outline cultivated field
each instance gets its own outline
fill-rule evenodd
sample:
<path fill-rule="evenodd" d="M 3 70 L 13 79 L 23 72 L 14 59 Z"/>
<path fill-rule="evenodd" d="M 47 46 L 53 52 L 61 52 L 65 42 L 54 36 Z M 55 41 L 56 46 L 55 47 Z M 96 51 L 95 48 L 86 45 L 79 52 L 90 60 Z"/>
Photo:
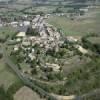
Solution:
<path fill-rule="evenodd" d="M 4 88 L 7 89 L 14 83 L 15 83 L 20 80 L 19 79 L 15 74 L 14 72 L 13 74 L 13 72 L 5 62 L 4 58 L 0 59 L 0 86 L 3 85 L 4 85 Z M 6 37 L 7 35 L 11 36 L 14 35 L 16 30 L 14 28 L 8 27 L 3 27 L 1 28 L 0 29 L 0 37 L 1 39 Z M 0 49 L 1 51 L 1 47 Z M 2 45 L 2 44 L 1 43 L 1 45 Z"/>
<path fill-rule="evenodd" d="M 14 100 L 46 100 L 44 99 L 40 99 L 39 95 L 34 92 L 29 88 L 25 86 L 23 87 L 22 88 L 18 90 L 14 96 Z"/>
<path fill-rule="evenodd" d="M 0 38 L 2 38 L 8 35 L 11 36 L 13 36 L 15 34 L 16 30 L 16 29 L 13 28 L 8 26 L 9 27 L 0 27 Z"/>
<path fill-rule="evenodd" d="M 4 59 L 0 59 L 0 86 L 3 85 L 6 90 L 14 83 L 17 83 L 15 82 L 19 81 L 18 77 L 17 77 L 9 67 L 10 66 L 6 65 Z"/>
<path fill-rule="evenodd" d="M 99 21 L 100 17 L 100 8 L 96 8 L 94 9 L 90 9 L 88 13 L 85 14 L 87 15 L 83 15 L 85 16 L 75 18 L 75 20 L 70 20 L 70 18 L 59 16 L 61 17 L 55 16 L 51 16 L 47 21 L 51 24 L 57 27 L 62 29 L 62 30 L 66 35 L 81 36 L 86 35 L 88 33 L 100 33 L 100 19 Z"/>
<path fill-rule="evenodd" d="M 88 38 L 89 41 L 94 44 L 100 44 L 100 37 L 92 37 Z"/>
<path fill-rule="evenodd" d="M 58 7 L 54 6 L 38 6 L 36 7 L 32 7 L 28 9 L 25 10 L 25 12 L 32 13 L 42 12 L 45 13 L 51 13 Z"/>

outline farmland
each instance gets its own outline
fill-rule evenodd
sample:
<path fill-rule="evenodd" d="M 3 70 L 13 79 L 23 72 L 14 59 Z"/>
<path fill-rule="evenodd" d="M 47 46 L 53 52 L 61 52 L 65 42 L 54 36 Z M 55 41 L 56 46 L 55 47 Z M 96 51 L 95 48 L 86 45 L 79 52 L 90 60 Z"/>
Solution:
<path fill-rule="evenodd" d="M 100 81 L 97 81 L 100 79 L 99 75 L 100 69 L 99 67 L 100 63 L 100 45 L 94 45 L 100 43 L 100 38 L 98 34 L 100 33 L 100 6 L 84 6 L 82 10 L 86 10 L 81 16 L 81 7 L 77 9 L 75 7 L 80 5 L 69 5 L 72 7 L 62 5 L 57 6 L 49 5 L 38 5 L 40 4 L 34 5 L 18 4 L 11 6 L 11 4 L 6 7 L 1 7 L 0 12 L 1 21 L 0 34 L 0 41 L 1 39 L 0 48 L 1 52 L 0 53 L 0 86 L 4 85 L 4 88 L 11 96 L 15 96 L 15 100 L 19 100 L 25 97 L 25 99 L 30 99 L 27 97 L 34 98 L 39 99 L 38 95 L 33 93 L 32 89 L 37 92 L 42 97 L 47 97 L 48 100 L 48 94 L 54 94 L 66 96 L 67 95 L 73 95 L 80 96 L 91 91 L 97 89 L 95 88 L 100 88 Z M 29 88 L 30 86 L 32 90 L 27 92 L 28 88 L 20 89 L 25 83 Z M 32 91 L 32 97 L 30 95 Z M 61 32 L 64 33 L 65 34 L 61 34 Z M 18 79 L 17 74 L 19 77 Z"/>
<path fill-rule="evenodd" d="M 13 28 L 8 26 L 9 27 L 1 27 L 0 30 L 0 37 L 3 36 L 9 35 L 10 36 L 14 35 L 16 31 L 17 30 Z"/>
<path fill-rule="evenodd" d="M 45 99 L 40 99 L 39 95 L 38 95 L 29 88 L 25 86 L 23 87 L 17 91 L 15 95 L 14 96 L 14 100 L 23 100 L 23 96 L 24 98 L 24 100 L 34 100 L 32 99 L 39 100 L 43 100 Z"/>
<path fill-rule="evenodd" d="M 4 59 L 0 59 L 0 86 L 3 85 L 6 90 L 14 83 L 20 80 L 18 78 L 12 71 L 13 70 L 10 70 L 8 65 L 6 65 Z"/>
<path fill-rule="evenodd" d="M 9 67 L 6 63 L 4 58 L 3 56 L 0 60 L 0 86 L 4 85 L 3 86 L 5 90 L 8 90 L 13 84 L 18 83 L 19 85 L 20 81 L 20 80 L 16 75 Z M 10 37 L 14 35 L 16 31 L 17 30 L 13 28 L 8 26 L 9 27 L 1 27 L 0 30 L 0 39 L 5 39 L 8 35 Z M 1 52 L 2 54 L 2 48 L 0 47 Z M 0 46 L 1 46 L 3 45 L 1 42 Z"/>
<path fill-rule="evenodd" d="M 32 13 L 42 12 L 47 13 L 52 13 L 56 8 L 56 6 L 39 6 L 37 7 L 30 7 L 30 8 L 25 10 L 25 12 Z"/>
<path fill-rule="evenodd" d="M 67 35 L 78 36 L 82 36 L 87 34 L 88 33 L 99 33 L 100 31 L 99 27 L 100 25 L 100 19 L 99 21 L 100 15 L 100 11 L 98 10 L 95 11 L 95 10 L 94 8 L 92 12 L 92 9 L 89 9 L 91 10 L 87 13 L 85 13 L 87 14 L 81 17 L 78 17 L 74 20 L 70 20 L 69 18 L 61 16 L 52 16 L 47 20 L 50 24 L 54 25 L 54 26 L 59 28 L 62 29 L 63 32 Z M 94 10 L 95 12 L 93 12 Z"/>
<path fill-rule="evenodd" d="M 92 37 L 88 38 L 89 41 L 94 44 L 100 44 L 100 37 Z"/>

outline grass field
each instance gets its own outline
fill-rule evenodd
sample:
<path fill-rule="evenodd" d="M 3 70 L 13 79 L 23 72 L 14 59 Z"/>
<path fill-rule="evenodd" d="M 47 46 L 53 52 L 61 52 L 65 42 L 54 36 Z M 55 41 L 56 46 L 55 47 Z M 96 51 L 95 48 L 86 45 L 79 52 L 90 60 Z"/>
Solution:
<path fill-rule="evenodd" d="M 14 74 L 16 73 L 12 73 L 14 72 L 9 68 L 10 67 L 6 65 L 4 61 L 4 59 L 0 59 L 0 86 L 3 85 L 6 90 L 14 83 L 18 81 L 19 81 L 19 78 Z"/>
<path fill-rule="evenodd" d="M 93 10 L 91 10 L 88 12 L 89 13 L 79 18 L 77 16 L 77 19 L 73 20 L 68 19 L 70 18 L 59 16 L 61 17 L 55 16 L 51 16 L 47 21 L 51 24 L 58 28 L 61 28 L 63 32 L 67 35 L 80 36 L 84 35 L 88 33 L 100 33 L 100 8 L 98 11 L 98 9 L 96 10 L 91 11 Z"/>
<path fill-rule="evenodd" d="M 0 60 L 0 85 L 4 85 L 4 88 L 7 89 L 14 83 L 18 81 L 19 81 L 19 78 L 14 74 L 16 73 L 12 73 L 14 72 L 9 68 L 10 67 L 5 64 L 5 60 L 3 58 L 1 59 Z M 13 36 L 11 35 L 15 34 L 15 29 L 14 29 L 10 27 L 3 27 L 1 28 L 0 29 L 0 38 L 5 37 L 6 35 Z M 1 45 L 2 45 L 2 44 L 1 43 Z"/>
<path fill-rule="evenodd" d="M 89 37 L 88 39 L 91 43 L 96 44 L 100 44 L 100 37 Z"/>
<path fill-rule="evenodd" d="M 16 92 L 16 94 L 14 96 L 14 100 L 23 100 L 24 97 L 24 100 L 44 100 L 46 99 L 41 99 L 39 95 L 34 92 L 29 88 L 25 86 L 21 88 Z"/>
<path fill-rule="evenodd" d="M 15 34 L 16 30 L 16 29 L 13 28 L 8 26 L 9 27 L 0 27 L 0 38 L 7 36 L 7 35 L 11 36 Z"/>
<path fill-rule="evenodd" d="M 42 12 L 47 13 L 51 13 L 58 7 L 54 6 L 39 6 L 37 7 L 33 7 L 26 10 L 24 11 L 26 12 L 33 13 Z"/>

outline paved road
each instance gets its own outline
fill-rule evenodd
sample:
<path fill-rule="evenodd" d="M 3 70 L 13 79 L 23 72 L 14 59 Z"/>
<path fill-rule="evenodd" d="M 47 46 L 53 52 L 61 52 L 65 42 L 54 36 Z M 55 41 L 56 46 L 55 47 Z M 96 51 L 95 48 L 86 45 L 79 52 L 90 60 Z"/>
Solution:
<path fill-rule="evenodd" d="M 24 83 L 26 85 L 30 87 L 36 91 L 43 96 L 52 98 L 49 100 L 58 100 L 56 98 L 47 92 L 42 89 L 43 88 L 38 87 L 35 83 L 35 81 L 31 81 L 28 77 L 25 77 L 23 76 L 18 68 L 18 66 L 12 62 L 6 51 L 5 46 L 7 44 L 3 44 L 5 45 L 2 45 L 3 56 L 5 60 L 5 64 L 6 62 L 9 66 L 17 75 Z"/>

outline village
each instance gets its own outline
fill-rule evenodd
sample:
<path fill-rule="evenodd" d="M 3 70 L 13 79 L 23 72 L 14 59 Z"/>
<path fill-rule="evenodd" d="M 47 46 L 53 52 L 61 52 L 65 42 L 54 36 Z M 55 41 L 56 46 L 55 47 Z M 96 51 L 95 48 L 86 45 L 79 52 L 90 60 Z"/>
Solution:
<path fill-rule="evenodd" d="M 79 44 L 80 43 L 78 39 L 74 37 L 70 36 L 64 37 L 64 35 L 60 30 L 46 22 L 46 19 L 50 16 L 48 15 L 44 16 L 36 15 L 37 16 L 33 18 L 31 23 L 27 21 L 24 26 L 25 28 L 17 33 L 14 38 L 8 41 L 9 49 L 11 45 L 12 46 L 12 50 L 10 53 L 11 57 L 12 55 L 14 60 L 15 58 L 17 62 L 20 70 L 21 70 L 22 75 L 27 76 L 32 80 L 32 79 L 36 78 L 40 80 L 42 79 L 43 80 L 47 81 L 52 80 L 51 75 L 57 76 L 55 75 L 61 75 L 63 72 L 63 62 L 61 65 L 61 61 L 66 60 L 67 59 L 66 56 L 69 56 L 69 58 L 74 56 L 76 52 L 80 52 L 83 56 L 84 55 L 88 54 L 88 51 Z M 60 77 L 63 79 L 60 79 L 60 80 L 64 80 L 67 78 L 65 77 Z M 54 76 L 53 80 L 59 80 L 58 78 L 56 79 Z M 74 48 L 73 50 L 69 50 L 72 48 Z M 67 49 L 65 48 L 66 46 L 67 44 Z M 14 22 L 14 26 L 16 26 L 15 24 Z M 62 57 L 65 56 L 64 58 Z M 60 58 L 61 60 L 60 62 Z M 26 28 L 28 29 L 25 29 Z"/>
<path fill-rule="evenodd" d="M 100 23 L 100 0 L 0 0 L 0 100 L 100 100 L 100 58 L 100 27 L 99 29 Z"/>

